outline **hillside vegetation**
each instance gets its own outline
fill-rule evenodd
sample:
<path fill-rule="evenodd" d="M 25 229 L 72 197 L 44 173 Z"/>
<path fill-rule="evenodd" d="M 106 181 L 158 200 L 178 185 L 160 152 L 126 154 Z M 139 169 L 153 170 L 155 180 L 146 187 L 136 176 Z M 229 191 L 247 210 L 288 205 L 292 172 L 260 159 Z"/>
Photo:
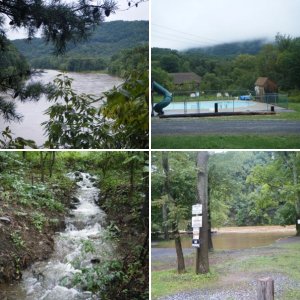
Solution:
<path fill-rule="evenodd" d="M 88 39 L 78 44 L 72 44 L 68 46 L 66 53 L 62 56 L 55 56 L 53 53 L 54 49 L 52 45 L 48 44 L 40 38 L 35 38 L 30 41 L 26 39 L 14 40 L 13 43 L 17 48 L 28 60 L 33 68 L 45 68 L 58 69 L 72 71 L 105 70 L 110 63 L 111 57 L 126 49 L 130 49 L 138 46 L 142 46 L 148 43 L 148 29 L 149 31 L 148 21 L 114 21 L 101 24 L 101 26 L 97 27 Z"/>
<path fill-rule="evenodd" d="M 259 40 L 250 42 L 226 44 L 220 45 L 214 47 L 193 49 L 184 52 L 168 49 L 152 48 L 152 76 L 153 80 L 157 81 L 173 90 L 174 88 L 167 73 L 184 72 L 194 72 L 202 77 L 201 90 L 253 90 L 255 81 L 259 77 L 267 77 L 275 81 L 281 91 L 287 91 L 296 98 L 291 100 L 299 100 L 300 78 L 300 37 L 293 38 L 287 35 L 276 34 L 275 43 L 269 43 L 265 44 Z"/>

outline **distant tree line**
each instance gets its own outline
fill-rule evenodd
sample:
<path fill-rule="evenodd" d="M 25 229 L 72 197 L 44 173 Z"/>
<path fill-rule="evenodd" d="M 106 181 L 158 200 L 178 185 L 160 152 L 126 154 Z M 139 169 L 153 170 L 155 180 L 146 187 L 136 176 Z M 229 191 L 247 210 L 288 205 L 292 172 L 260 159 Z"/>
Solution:
<path fill-rule="evenodd" d="M 26 57 L 33 68 L 44 69 L 55 69 L 67 71 L 102 71 L 107 69 L 114 60 L 113 57 L 117 56 L 123 51 L 148 44 L 148 21 L 114 21 L 101 24 L 101 26 L 97 26 L 95 30 L 88 40 L 84 40 L 79 44 L 71 44 L 67 46 L 63 56 L 56 56 L 53 52 L 53 46 L 49 45 L 39 38 L 35 38 L 30 42 L 25 39 L 16 40 L 12 41 L 19 51 Z"/>
<path fill-rule="evenodd" d="M 253 46 L 250 42 L 240 43 L 229 44 L 231 47 L 230 52 L 227 45 L 212 47 L 204 49 L 193 49 L 185 52 L 181 52 L 169 49 L 152 48 L 152 79 L 164 84 L 170 88 L 174 88 L 170 79 L 166 73 L 181 72 L 194 72 L 202 77 L 201 90 L 253 90 L 257 77 L 268 77 L 277 83 L 280 89 L 284 91 L 300 90 L 300 37 L 293 38 L 287 35 L 277 34 L 273 43 L 263 45 L 257 41 L 253 41 Z"/>

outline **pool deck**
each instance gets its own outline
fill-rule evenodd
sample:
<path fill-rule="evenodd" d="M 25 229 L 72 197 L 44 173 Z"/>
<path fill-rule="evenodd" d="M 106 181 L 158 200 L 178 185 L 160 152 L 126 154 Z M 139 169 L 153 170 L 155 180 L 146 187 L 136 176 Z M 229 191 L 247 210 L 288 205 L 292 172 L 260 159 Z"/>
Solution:
<path fill-rule="evenodd" d="M 227 114 L 232 113 L 256 114 L 263 113 L 271 113 L 271 106 L 274 106 L 275 113 L 278 112 L 282 113 L 283 112 L 293 112 L 293 110 L 291 110 L 277 106 L 269 104 L 257 102 L 256 101 L 253 105 L 244 107 L 235 107 L 234 110 L 231 108 L 223 108 L 220 106 L 217 108 L 220 116 L 222 112 Z M 205 114 L 219 115 L 214 113 L 214 108 L 204 109 L 187 109 L 185 112 L 184 109 L 176 109 L 170 110 L 167 106 L 164 110 L 164 115 L 165 117 L 170 116 L 168 117 L 183 115 L 191 115 L 195 114 L 195 116 L 200 116 L 202 113 L 205 117 Z"/>

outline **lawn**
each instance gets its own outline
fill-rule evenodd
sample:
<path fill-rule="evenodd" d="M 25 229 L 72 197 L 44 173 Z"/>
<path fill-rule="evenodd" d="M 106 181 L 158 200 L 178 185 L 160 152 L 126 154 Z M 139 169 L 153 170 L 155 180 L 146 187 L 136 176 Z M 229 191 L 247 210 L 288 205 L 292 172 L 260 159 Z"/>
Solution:
<path fill-rule="evenodd" d="M 300 149 L 300 139 L 298 135 L 280 136 L 275 136 L 273 135 L 269 136 L 265 135 L 261 136 L 255 135 L 207 135 L 196 135 L 182 136 L 173 135 L 169 136 L 152 136 L 152 149 Z"/>

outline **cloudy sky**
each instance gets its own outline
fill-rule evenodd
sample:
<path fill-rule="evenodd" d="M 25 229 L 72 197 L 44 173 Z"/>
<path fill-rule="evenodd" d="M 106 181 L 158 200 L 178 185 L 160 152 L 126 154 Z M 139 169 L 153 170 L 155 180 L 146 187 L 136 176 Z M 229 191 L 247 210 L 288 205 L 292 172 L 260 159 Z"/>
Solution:
<path fill-rule="evenodd" d="M 300 0 L 184 0 L 151 0 L 151 16 L 152 26 L 151 43 L 152 47 L 156 47 L 169 48 L 181 50 L 194 47 L 200 47 L 229 42 L 260 38 L 274 39 L 276 33 L 288 34 L 294 37 L 300 35 Z"/>
<path fill-rule="evenodd" d="M 147 1 L 140 3 L 137 8 L 134 6 L 129 9 L 128 8 L 128 4 L 127 0 L 117 0 L 119 9 L 116 13 L 117 14 L 113 14 L 108 18 L 106 18 L 106 21 L 123 20 L 148 20 L 149 18 L 149 2 Z M 8 29 L 10 28 L 7 21 L 7 35 L 9 39 L 15 39 L 26 38 L 27 36 L 24 30 L 20 29 L 16 30 L 12 30 Z M 74 0 L 67 0 L 67 2 L 74 2 Z M 136 3 L 137 0 L 135 0 Z"/>

